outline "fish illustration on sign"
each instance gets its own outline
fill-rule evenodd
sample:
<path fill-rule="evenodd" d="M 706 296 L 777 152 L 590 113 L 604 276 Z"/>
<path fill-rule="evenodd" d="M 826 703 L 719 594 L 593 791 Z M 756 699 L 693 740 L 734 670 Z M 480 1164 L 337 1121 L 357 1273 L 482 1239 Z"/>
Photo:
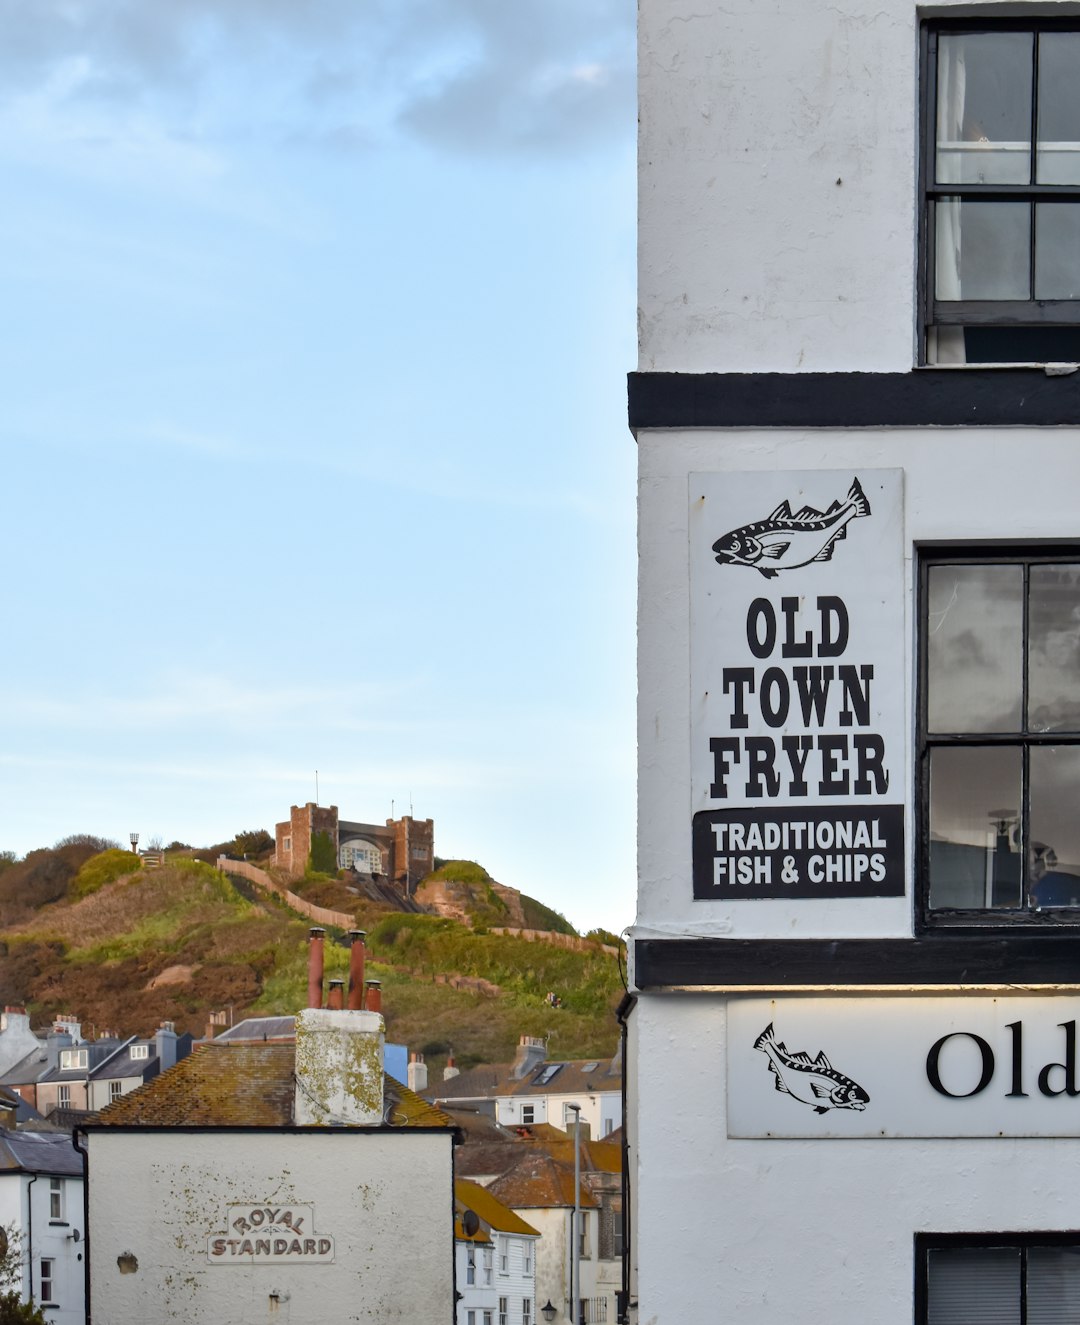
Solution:
<path fill-rule="evenodd" d="M 824 513 L 807 505 L 793 513 L 787 498 L 765 519 L 741 526 L 727 533 L 713 543 L 712 549 L 719 564 L 748 566 L 758 570 L 764 577 L 773 578 L 778 572 L 815 562 L 831 560 L 835 543 L 846 536 L 847 525 L 854 519 L 869 516 L 872 509 L 856 476 L 843 502 L 835 499 Z"/>
<path fill-rule="evenodd" d="M 813 1107 L 816 1113 L 822 1114 L 831 1109 L 864 1110 L 869 1101 L 869 1094 L 853 1080 L 834 1069 L 822 1050 L 814 1060 L 805 1052 L 791 1053 L 782 1042 L 777 1042 L 774 1027 L 771 1022 L 754 1043 L 754 1048 L 766 1054 L 775 1080 L 775 1089 Z"/>

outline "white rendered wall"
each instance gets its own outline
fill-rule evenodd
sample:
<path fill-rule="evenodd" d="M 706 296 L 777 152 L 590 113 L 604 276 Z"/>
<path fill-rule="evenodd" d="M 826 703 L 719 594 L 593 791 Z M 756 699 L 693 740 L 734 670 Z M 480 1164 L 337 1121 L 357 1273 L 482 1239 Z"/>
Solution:
<path fill-rule="evenodd" d="M 834 469 L 841 497 L 853 475 L 876 468 L 903 468 L 906 575 L 905 695 L 914 731 L 915 629 L 911 617 L 914 542 L 922 540 L 1062 539 L 1077 532 L 1076 495 L 1080 472 L 1079 429 L 979 429 L 647 431 L 639 435 L 639 897 L 636 936 L 725 935 L 747 938 L 903 937 L 912 935 L 911 848 L 914 831 L 912 752 L 895 779 L 905 799 L 908 850 L 907 897 L 810 900 L 693 901 L 691 888 L 690 723 L 688 561 L 688 474 L 710 471 Z"/>
<path fill-rule="evenodd" d="M 685 0 L 644 0 L 639 6 L 639 367 L 643 372 L 906 371 L 914 362 L 917 189 L 917 11 L 914 0 L 840 0 L 825 6 L 801 0 L 725 0 L 724 5 Z M 991 0 L 981 12 L 1011 6 Z M 1042 8 L 1070 13 L 1066 3 Z M 960 6 L 933 5 L 938 14 Z"/>
<path fill-rule="evenodd" d="M 88 1138 L 92 1312 L 95 1320 L 112 1325 L 143 1325 L 149 1321 L 179 1321 L 188 1325 L 277 1321 L 294 1325 L 323 1325 L 330 1320 L 374 1324 L 454 1321 L 451 1134 L 347 1130 L 296 1132 L 147 1131 L 93 1131 Z M 333 1263 L 209 1264 L 206 1240 L 221 1233 L 226 1204 L 235 1202 L 314 1206 L 314 1233 L 334 1238 Z M 138 1270 L 121 1274 L 118 1258 L 136 1259 Z"/>
<path fill-rule="evenodd" d="M 610 1131 L 620 1126 L 622 1121 L 621 1091 L 609 1090 L 560 1095 L 514 1096 L 501 1096 L 496 1099 L 497 1121 L 506 1126 L 522 1126 L 521 1107 L 530 1105 L 534 1108 L 533 1123 L 546 1123 L 573 1132 L 573 1123 L 565 1120 L 564 1113 L 566 1104 L 576 1104 L 580 1107 L 582 1123 L 590 1126 L 592 1139 L 601 1140 Z M 611 1120 L 611 1128 L 604 1128 L 605 1120 Z"/>
<path fill-rule="evenodd" d="M 725 997 L 718 995 L 642 995 L 633 1014 L 641 1069 L 636 1075 L 641 1163 L 636 1173 L 635 1250 L 639 1268 L 639 1320 L 660 1325 L 711 1320 L 749 1325 L 867 1323 L 874 1325 L 911 1325 L 914 1233 L 1075 1229 L 1080 1227 L 1080 1153 L 1074 1140 L 731 1140 L 726 1137 L 725 1084 Z"/>
<path fill-rule="evenodd" d="M 41 1258 L 53 1260 L 54 1306 L 49 1307 L 47 1317 L 55 1325 L 83 1325 L 85 1317 L 85 1289 L 83 1225 L 83 1184 L 79 1177 L 63 1177 L 63 1223 L 50 1223 L 50 1175 L 15 1172 L 0 1176 L 0 1227 L 14 1227 L 21 1240 L 23 1256 L 22 1281 L 13 1285 L 26 1301 L 32 1294 L 35 1303 L 39 1299 Z M 77 1243 L 71 1236 L 72 1230 L 79 1230 L 80 1239 Z"/>

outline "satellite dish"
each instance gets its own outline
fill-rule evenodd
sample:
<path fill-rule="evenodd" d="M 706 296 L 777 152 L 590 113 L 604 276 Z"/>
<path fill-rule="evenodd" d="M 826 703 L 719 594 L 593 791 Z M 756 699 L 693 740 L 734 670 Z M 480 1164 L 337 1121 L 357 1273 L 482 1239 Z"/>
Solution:
<path fill-rule="evenodd" d="M 464 1212 L 462 1219 L 462 1223 L 465 1234 L 470 1238 L 475 1236 L 479 1230 L 480 1222 L 476 1213 L 473 1210 L 469 1209 Z"/>

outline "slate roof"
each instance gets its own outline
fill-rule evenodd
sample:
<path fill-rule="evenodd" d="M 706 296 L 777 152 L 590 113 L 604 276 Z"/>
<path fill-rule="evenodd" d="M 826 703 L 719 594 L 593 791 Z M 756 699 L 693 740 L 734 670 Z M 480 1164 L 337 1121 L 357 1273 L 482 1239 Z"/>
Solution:
<path fill-rule="evenodd" d="M 221 1043 L 212 1041 L 198 1045 L 190 1055 L 144 1086 L 113 1102 L 100 1113 L 96 1126 L 293 1126 L 295 1045 L 290 1042 Z M 384 1079 L 385 1114 L 393 1126 L 448 1127 L 453 1126 L 446 1114 L 387 1075 Z"/>
<path fill-rule="evenodd" d="M 230 1027 L 215 1037 L 215 1042 L 257 1042 L 277 1040 L 295 1040 L 295 1016 L 289 1016 L 259 1017 L 247 1018 Z"/>
<path fill-rule="evenodd" d="M 436 1083 L 424 1092 L 426 1096 L 439 1102 L 500 1096 L 583 1094 L 590 1092 L 616 1092 L 621 1090 L 622 1072 L 617 1060 L 591 1059 L 544 1062 L 531 1069 L 520 1080 L 513 1075 L 514 1064 L 484 1065 L 468 1070 L 448 1080 Z"/>
<path fill-rule="evenodd" d="M 19 1131 L 0 1131 L 0 1172 L 23 1172 L 67 1176 L 83 1176 L 83 1157 L 74 1147 L 69 1132 Z"/>
<path fill-rule="evenodd" d="M 460 1214 L 466 1209 L 472 1210 L 478 1217 L 482 1224 L 498 1233 L 532 1236 L 540 1236 L 539 1232 L 499 1200 L 487 1189 L 475 1183 L 462 1179 L 456 1179 L 454 1183 L 455 1207 L 455 1237 L 467 1241 L 490 1241 L 482 1227 L 471 1239 L 465 1232 L 461 1224 Z"/>

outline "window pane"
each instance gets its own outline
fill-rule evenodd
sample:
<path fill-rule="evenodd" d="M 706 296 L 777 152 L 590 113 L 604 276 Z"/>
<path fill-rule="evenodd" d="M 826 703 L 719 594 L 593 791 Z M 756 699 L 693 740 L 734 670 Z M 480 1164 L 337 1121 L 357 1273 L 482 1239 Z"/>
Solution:
<path fill-rule="evenodd" d="M 967 747 L 932 750 L 930 772 L 930 908 L 962 908 L 1019 907 L 1022 903 L 1022 859 L 1020 837 L 1020 815 L 1023 756 L 1019 748 Z"/>
<path fill-rule="evenodd" d="M 931 567 L 928 578 L 927 630 L 928 652 L 928 722 L 930 731 L 959 733 L 1016 731 L 1020 729 L 1022 688 L 1022 610 L 1023 574 L 1020 566 L 954 566 L 945 564 Z"/>
<path fill-rule="evenodd" d="M 1077 816 L 1077 806 L 1080 801 L 1080 747 L 1069 746 L 1052 748 L 1033 748 L 1030 753 L 1031 802 L 1030 810 L 1032 897 L 1037 906 L 1080 906 L 1080 821 Z"/>
<path fill-rule="evenodd" d="M 1039 36 L 1039 125 L 1036 176 L 1038 183 L 1080 184 L 1080 80 L 1076 77 L 1080 64 L 1080 33 L 1048 32 Z"/>
<path fill-rule="evenodd" d="M 936 174 L 938 183 L 989 183 L 1022 184 L 1030 183 L 1031 95 L 1033 34 L 1021 32 L 943 34 L 939 37 Z"/>
<path fill-rule="evenodd" d="M 935 297 L 941 300 L 1027 300 L 1030 296 L 1030 205 L 1026 202 L 988 202 L 949 198 L 939 200 L 936 206 L 936 256 Z"/>
<path fill-rule="evenodd" d="M 1032 567 L 1030 574 L 1029 625 L 1029 728 L 1038 731 L 1080 730 L 1080 568 L 1073 566 L 1040 566 Z"/>
<path fill-rule="evenodd" d="M 1039 299 L 1080 299 L 1080 204 L 1042 202 L 1036 204 L 1036 246 L 1035 297 Z"/>
<path fill-rule="evenodd" d="M 1020 1252 L 1018 1248 L 964 1248 L 932 1250 L 928 1253 L 928 1300 L 927 1325 L 1020 1325 Z"/>
<path fill-rule="evenodd" d="M 1080 1249 L 1073 1247 L 1032 1247 L 1028 1254 L 1027 1298 L 1028 1304 L 1027 1325 L 1070 1325 L 1080 1316 Z"/>

